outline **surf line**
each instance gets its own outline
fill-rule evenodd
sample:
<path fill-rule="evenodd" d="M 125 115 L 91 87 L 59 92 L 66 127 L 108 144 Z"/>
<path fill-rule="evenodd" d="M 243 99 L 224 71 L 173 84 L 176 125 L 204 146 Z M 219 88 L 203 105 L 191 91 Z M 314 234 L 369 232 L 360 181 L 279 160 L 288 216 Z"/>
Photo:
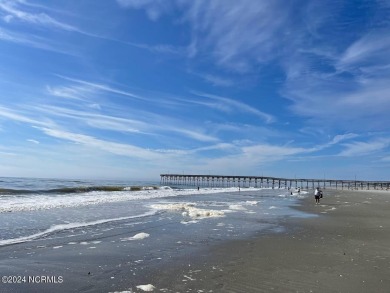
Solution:
<path fill-rule="evenodd" d="M 17 238 L 8 239 L 0 240 L 0 246 L 6 246 L 25 242 L 37 239 L 43 236 L 60 231 L 84 227 L 97 225 L 112 222 L 131 219 L 135 218 L 139 218 L 153 215 L 157 213 L 157 211 L 150 211 L 143 214 L 138 215 L 134 216 L 122 217 L 110 219 L 104 219 L 90 222 L 80 223 L 75 223 L 61 224 L 52 226 L 44 231 L 34 234 Z"/>

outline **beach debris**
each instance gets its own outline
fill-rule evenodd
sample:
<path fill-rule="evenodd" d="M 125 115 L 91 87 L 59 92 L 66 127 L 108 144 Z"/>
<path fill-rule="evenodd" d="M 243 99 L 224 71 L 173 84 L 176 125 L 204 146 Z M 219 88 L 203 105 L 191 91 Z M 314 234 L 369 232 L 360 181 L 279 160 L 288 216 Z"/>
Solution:
<path fill-rule="evenodd" d="M 156 287 L 151 284 L 146 284 L 148 285 L 139 285 L 135 287 L 144 291 L 149 292 L 154 291 L 155 288 Z"/>
<path fill-rule="evenodd" d="M 187 279 L 188 280 L 193 281 L 197 280 L 195 279 L 190 276 L 184 275 L 183 277 Z"/>

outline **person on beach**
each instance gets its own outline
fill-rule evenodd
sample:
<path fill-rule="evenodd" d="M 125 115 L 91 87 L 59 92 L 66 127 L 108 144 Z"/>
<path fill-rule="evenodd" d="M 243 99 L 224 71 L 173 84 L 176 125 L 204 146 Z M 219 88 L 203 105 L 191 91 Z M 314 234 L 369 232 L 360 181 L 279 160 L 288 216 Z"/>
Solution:
<path fill-rule="evenodd" d="M 316 203 L 317 204 L 321 203 L 320 202 L 320 191 L 318 187 L 315 189 L 314 195 Z"/>

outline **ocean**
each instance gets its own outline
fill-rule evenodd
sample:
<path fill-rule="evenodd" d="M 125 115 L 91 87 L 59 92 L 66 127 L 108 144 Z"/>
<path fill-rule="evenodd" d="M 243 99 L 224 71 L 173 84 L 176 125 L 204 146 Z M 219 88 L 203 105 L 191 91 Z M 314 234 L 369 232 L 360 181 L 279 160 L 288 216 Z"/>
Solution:
<path fill-rule="evenodd" d="M 279 220 L 288 217 L 304 217 L 311 216 L 292 208 L 300 197 L 306 196 L 306 190 L 299 194 L 296 190 L 260 188 L 200 188 L 176 186 L 160 186 L 159 182 L 45 179 L 23 178 L 0 178 L 0 255 L 1 261 L 0 272 L 4 275 L 27 273 L 25 267 L 30 263 L 32 267 L 38 262 L 45 263 L 49 258 L 52 265 L 51 275 L 67 276 L 67 272 L 76 262 L 80 264 L 71 270 L 83 269 L 91 271 L 93 267 L 101 267 L 98 285 L 111 290 L 121 290 L 125 285 L 116 281 L 117 275 L 143 270 L 143 276 L 157 267 L 161 269 L 174 258 L 177 260 L 189 253 L 199 252 L 211 245 L 234 239 L 241 239 L 262 233 L 278 233 L 284 229 Z M 99 266 L 95 261 L 95 257 L 106 256 Z M 109 266 L 118 267 L 118 262 L 123 270 L 112 272 Z M 65 260 L 76 257 L 74 263 L 70 264 Z"/>

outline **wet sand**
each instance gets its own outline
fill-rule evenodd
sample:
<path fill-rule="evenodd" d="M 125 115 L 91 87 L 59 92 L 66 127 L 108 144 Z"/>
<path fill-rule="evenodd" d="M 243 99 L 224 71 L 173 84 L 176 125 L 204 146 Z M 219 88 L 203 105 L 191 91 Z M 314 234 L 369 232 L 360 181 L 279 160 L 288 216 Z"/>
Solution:
<path fill-rule="evenodd" d="M 190 269 L 174 269 L 161 274 L 156 281 L 157 288 L 169 288 L 164 292 L 390 292 L 390 192 L 336 191 L 326 190 L 320 205 L 315 205 L 314 197 L 310 196 L 302 201 L 302 205 L 298 209 L 318 215 L 318 217 L 303 219 L 285 218 L 282 224 L 287 228 L 284 233 L 260 235 L 252 239 L 230 242 L 212 248 L 206 261 L 200 261 Z"/>

